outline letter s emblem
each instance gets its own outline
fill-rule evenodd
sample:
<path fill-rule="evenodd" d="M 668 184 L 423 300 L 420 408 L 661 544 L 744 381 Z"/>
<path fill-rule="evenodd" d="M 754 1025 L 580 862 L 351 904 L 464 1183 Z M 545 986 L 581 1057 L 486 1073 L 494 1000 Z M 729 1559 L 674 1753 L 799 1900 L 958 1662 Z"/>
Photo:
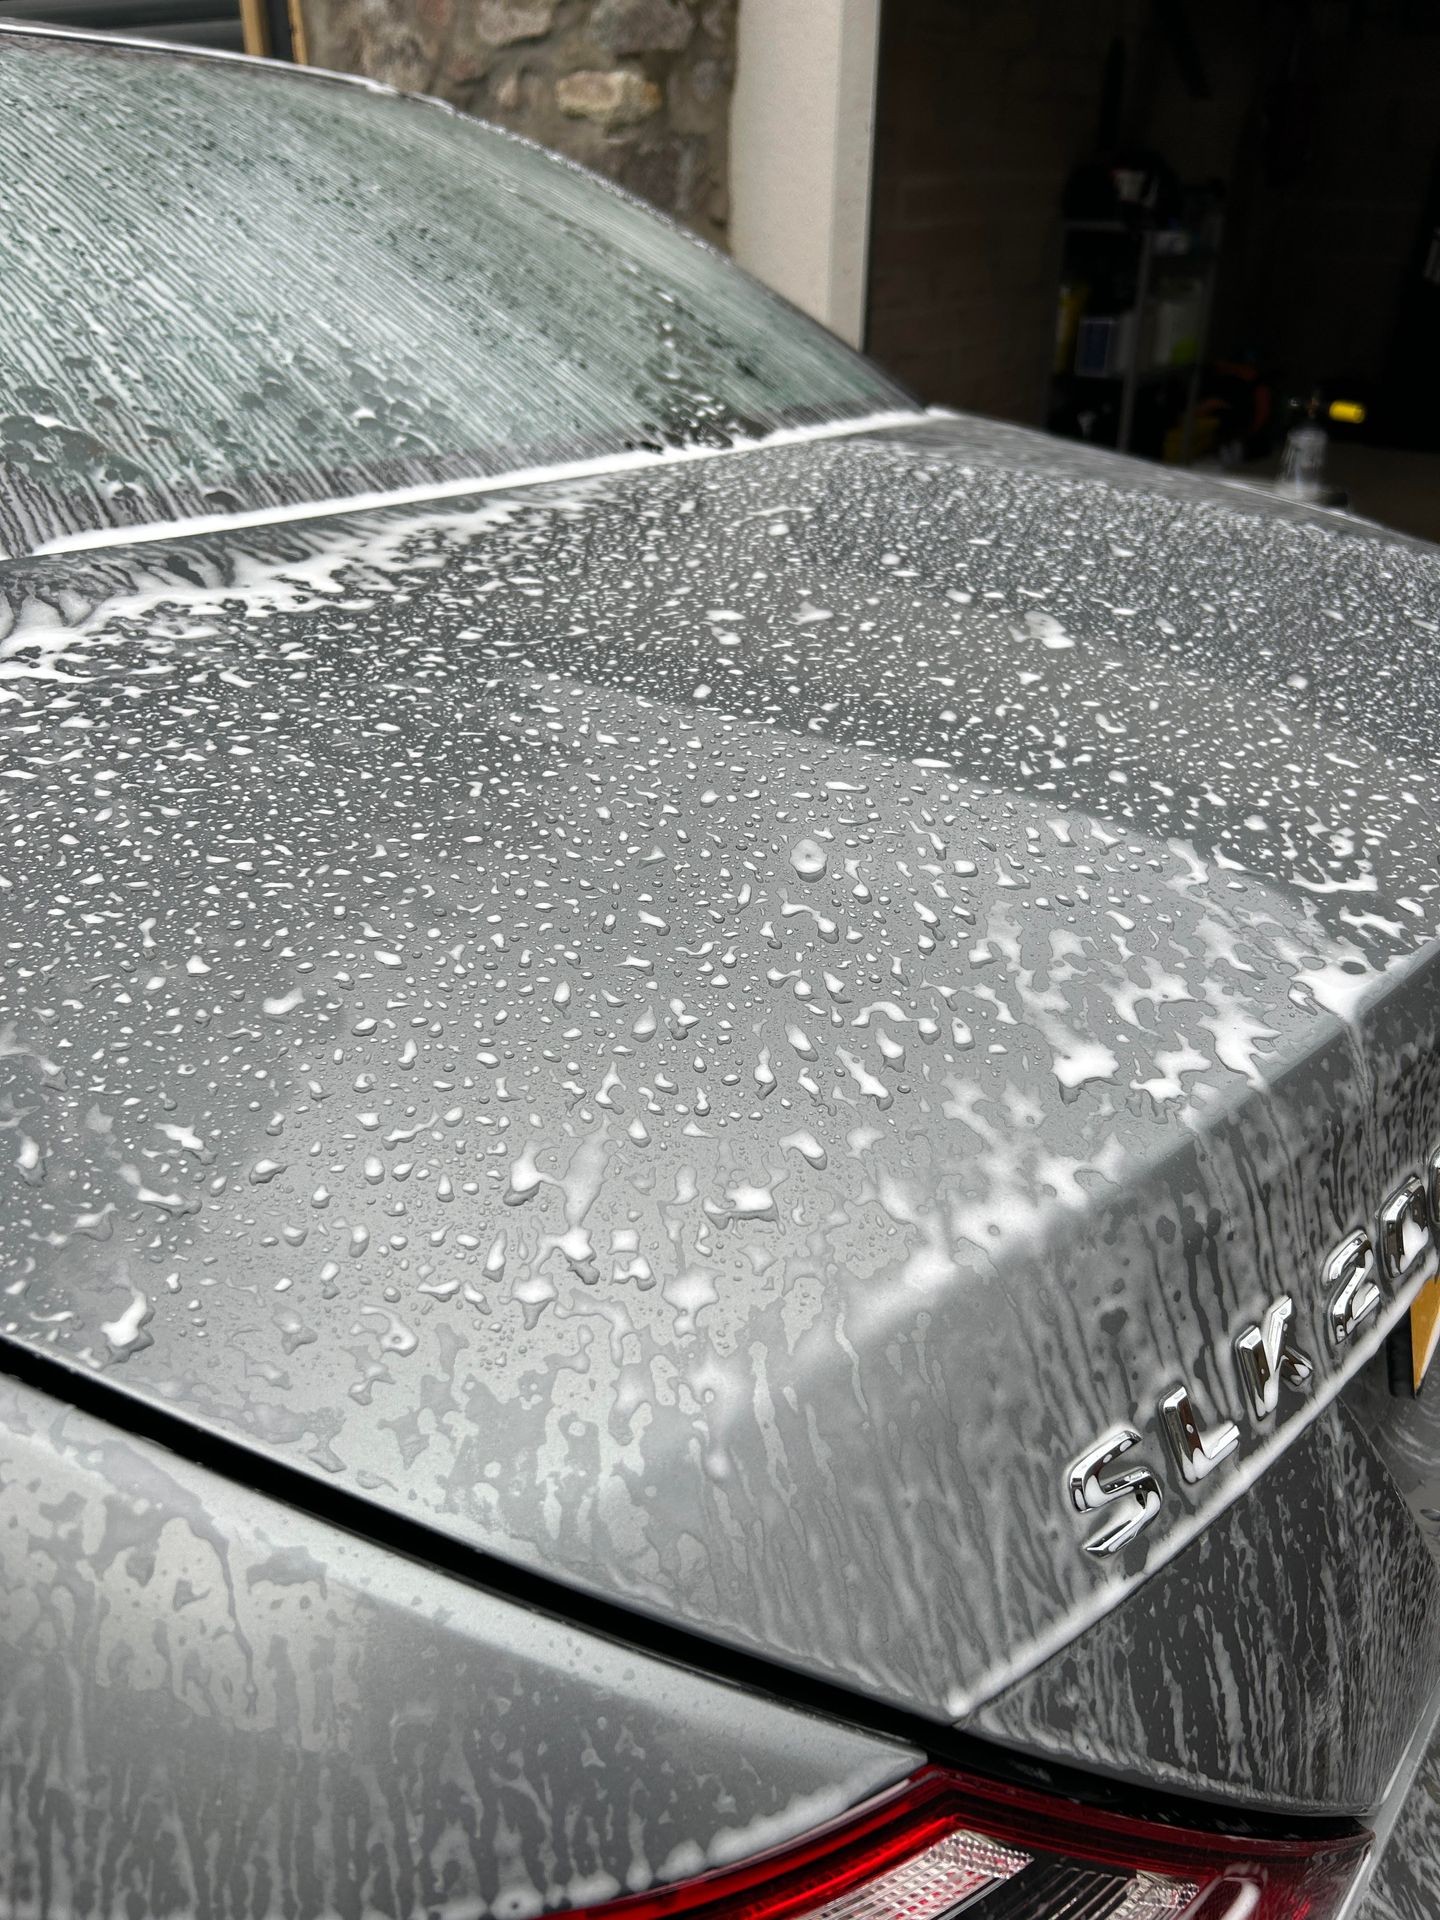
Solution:
<path fill-rule="evenodd" d="M 1086 1552 L 1100 1556 L 1112 1555 L 1131 1543 L 1159 1512 L 1163 1496 L 1159 1479 L 1141 1463 L 1107 1477 L 1107 1470 L 1141 1442 L 1141 1434 L 1131 1426 L 1115 1426 L 1069 1465 L 1065 1479 L 1072 1507 L 1079 1513 L 1099 1511 L 1115 1503 L 1126 1503 L 1127 1513 L 1090 1537 L 1084 1544 Z"/>

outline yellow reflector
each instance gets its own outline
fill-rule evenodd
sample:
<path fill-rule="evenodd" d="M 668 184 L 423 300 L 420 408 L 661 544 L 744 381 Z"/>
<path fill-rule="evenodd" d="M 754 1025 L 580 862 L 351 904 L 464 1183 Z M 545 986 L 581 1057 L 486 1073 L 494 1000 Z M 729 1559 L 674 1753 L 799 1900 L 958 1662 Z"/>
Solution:
<path fill-rule="evenodd" d="M 1410 1309 L 1412 1375 L 1413 1389 L 1418 1393 L 1440 1341 L 1440 1276 L 1436 1276 L 1425 1283 Z"/>
<path fill-rule="evenodd" d="M 1330 403 L 1328 410 L 1328 418 L 1334 422 L 1357 425 L 1363 423 L 1366 417 L 1366 409 L 1362 403 L 1351 401 L 1337 400 Z"/>

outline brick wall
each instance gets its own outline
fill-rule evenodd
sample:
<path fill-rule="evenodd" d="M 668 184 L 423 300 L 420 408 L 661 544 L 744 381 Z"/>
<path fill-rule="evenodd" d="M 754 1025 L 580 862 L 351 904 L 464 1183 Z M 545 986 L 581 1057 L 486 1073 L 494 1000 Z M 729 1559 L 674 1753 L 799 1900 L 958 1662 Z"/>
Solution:
<path fill-rule="evenodd" d="M 314 65 L 364 74 L 407 90 L 427 93 L 525 134 L 602 172 L 723 245 L 727 226 L 727 148 L 737 0 L 302 0 L 309 55 Z"/>

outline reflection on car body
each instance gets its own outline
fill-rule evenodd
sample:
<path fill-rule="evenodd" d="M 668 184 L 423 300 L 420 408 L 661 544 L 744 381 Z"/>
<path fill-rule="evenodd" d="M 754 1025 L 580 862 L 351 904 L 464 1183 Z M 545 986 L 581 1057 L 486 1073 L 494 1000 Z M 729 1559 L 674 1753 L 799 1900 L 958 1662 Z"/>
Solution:
<path fill-rule="evenodd" d="M 856 1914 L 1329 1917 L 1399 1911 L 1430 1875 L 1440 1636 L 1432 1401 L 1389 1391 L 1386 1347 L 1423 1362 L 1440 1058 L 1436 987 L 1434 552 L 1321 513 L 918 408 L 887 378 L 673 227 L 541 152 L 429 105 L 315 76 L 58 34 L 0 33 L 0 382 L 0 879 L 6 976 L 0 1033 L 1 1557 L 2 1908 L 14 1912 Z"/>

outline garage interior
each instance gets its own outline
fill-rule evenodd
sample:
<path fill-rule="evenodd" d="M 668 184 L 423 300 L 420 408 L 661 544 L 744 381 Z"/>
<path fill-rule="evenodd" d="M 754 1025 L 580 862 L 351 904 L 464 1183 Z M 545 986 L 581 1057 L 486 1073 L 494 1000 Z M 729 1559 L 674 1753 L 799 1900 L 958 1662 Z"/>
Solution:
<path fill-rule="evenodd" d="M 927 399 L 1135 452 L 1311 490 L 1401 530 L 1440 540 L 1440 4 L 1429 0 L 1091 0 L 1071 7 L 1048 0 L 892 0 L 882 11 L 873 177 L 866 347 Z"/>

